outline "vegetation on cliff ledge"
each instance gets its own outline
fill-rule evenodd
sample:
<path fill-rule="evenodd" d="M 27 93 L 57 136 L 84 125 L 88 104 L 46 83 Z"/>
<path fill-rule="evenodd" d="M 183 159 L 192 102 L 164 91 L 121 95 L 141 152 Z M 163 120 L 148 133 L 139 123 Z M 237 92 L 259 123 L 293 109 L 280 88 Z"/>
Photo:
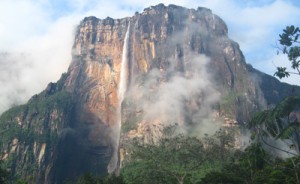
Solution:
<path fill-rule="evenodd" d="M 49 83 L 48 88 L 38 95 L 33 96 L 26 104 L 14 107 L 3 113 L 0 117 L 0 128 L 1 132 L 0 147 L 1 152 L 0 159 L 5 158 L 2 165 L 10 171 L 9 179 L 13 182 L 21 177 L 24 178 L 32 177 L 27 181 L 32 182 L 39 172 L 40 165 L 42 164 L 43 160 L 47 160 L 47 155 L 51 155 L 51 151 L 53 152 L 57 145 L 59 130 L 57 127 L 64 127 L 72 114 L 72 109 L 74 104 L 72 95 L 63 89 L 63 82 L 66 78 L 66 75 L 62 75 L 61 79 L 56 83 Z"/>

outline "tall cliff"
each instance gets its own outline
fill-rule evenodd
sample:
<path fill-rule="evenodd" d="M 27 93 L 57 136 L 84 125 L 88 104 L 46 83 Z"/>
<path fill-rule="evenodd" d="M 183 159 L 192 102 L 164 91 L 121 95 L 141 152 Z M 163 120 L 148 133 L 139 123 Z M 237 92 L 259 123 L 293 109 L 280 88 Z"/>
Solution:
<path fill-rule="evenodd" d="M 247 65 L 237 43 L 229 39 L 226 24 L 207 8 L 189 9 L 173 5 L 165 6 L 160 4 L 145 9 L 142 13 L 137 13 L 133 16 L 121 19 L 86 17 L 78 26 L 73 47 L 73 58 L 67 73 L 56 83 L 50 83 L 43 92 L 32 97 L 27 104 L 10 109 L 0 117 L 0 130 L 3 137 L 0 141 L 1 158 L 16 177 L 22 177 L 37 183 L 61 183 L 65 180 L 74 178 L 86 172 L 101 174 L 118 170 L 126 150 L 122 141 L 136 137 L 146 141 L 149 131 L 162 124 L 177 123 L 184 133 L 196 135 L 215 130 L 222 124 L 242 124 L 248 121 L 252 113 L 276 103 L 291 92 L 299 94 L 300 88 L 281 83 L 277 80 L 260 72 Z"/>

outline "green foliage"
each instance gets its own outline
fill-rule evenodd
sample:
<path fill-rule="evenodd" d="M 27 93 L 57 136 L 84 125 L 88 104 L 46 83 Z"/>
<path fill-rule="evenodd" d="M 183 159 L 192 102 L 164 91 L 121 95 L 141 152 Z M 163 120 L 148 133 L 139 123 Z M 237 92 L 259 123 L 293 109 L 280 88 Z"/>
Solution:
<path fill-rule="evenodd" d="M 57 82 L 56 87 L 56 91 L 54 94 L 50 95 L 46 95 L 45 91 L 38 95 L 34 95 L 28 102 L 28 103 L 23 105 L 17 106 L 11 108 L 5 112 L 0 116 L 0 124 L 3 122 L 8 121 L 12 121 L 12 119 L 19 115 L 22 115 L 23 112 L 25 116 L 27 112 L 28 113 L 40 113 L 44 112 L 44 113 L 54 108 L 58 108 L 60 110 L 64 110 L 72 108 L 72 99 L 71 94 L 61 89 L 63 88 L 63 83 L 66 79 L 67 78 L 67 74 L 62 74 L 61 79 Z"/>
<path fill-rule="evenodd" d="M 142 160 L 138 162 L 132 162 L 125 165 L 126 166 L 122 168 L 122 175 L 124 176 L 124 180 L 126 184 L 139 184 L 141 183 L 146 184 L 150 184 L 154 183 L 159 184 L 172 184 L 177 182 L 175 178 L 168 176 L 170 175 L 165 175 L 161 172 L 156 171 L 154 168 L 149 168 L 149 165 L 147 161 Z"/>
<path fill-rule="evenodd" d="M 274 74 L 274 76 L 276 76 L 280 78 L 281 79 L 285 77 L 289 77 L 290 75 L 290 73 L 288 72 L 286 67 L 277 67 L 277 70 Z"/>
<path fill-rule="evenodd" d="M 64 85 L 66 78 L 67 80 L 68 74 L 67 73 L 63 73 L 61 76 L 60 80 L 57 81 L 56 85 L 57 91 L 61 91 L 63 89 L 63 85 Z"/>
<path fill-rule="evenodd" d="M 228 96 L 223 97 L 220 103 L 220 110 L 225 112 L 224 114 L 233 116 L 233 117 L 235 116 L 235 112 L 236 104 L 235 106 L 236 100 L 242 95 L 236 92 L 233 92 L 227 95 Z"/>
<path fill-rule="evenodd" d="M 249 128 L 252 128 L 256 132 L 256 136 L 262 141 L 264 137 L 268 137 L 270 136 L 276 139 L 280 139 L 284 140 L 287 139 L 293 142 L 289 146 L 299 153 L 300 151 L 300 122 L 295 113 L 300 107 L 300 96 L 289 96 L 284 99 L 278 104 L 274 108 L 257 113 L 251 120 L 249 124 Z"/>
<path fill-rule="evenodd" d="M 281 45 L 290 46 L 295 42 L 299 41 L 298 40 L 299 34 L 297 33 L 300 33 L 299 27 L 294 28 L 296 27 L 292 25 L 291 26 L 287 26 L 286 29 L 283 30 L 284 33 L 280 35 L 278 36 L 280 36 L 280 40 L 279 40 Z"/>
<path fill-rule="evenodd" d="M 291 26 L 287 26 L 283 31 L 284 32 L 278 36 L 280 37 L 279 41 L 282 46 L 281 51 L 282 49 L 283 54 L 286 54 L 288 58 L 291 63 L 291 68 L 297 72 L 288 72 L 286 67 L 277 67 L 277 70 L 274 75 L 280 78 L 289 77 L 291 73 L 300 75 L 299 65 L 300 63 L 299 56 L 300 58 L 300 50 L 299 43 L 298 38 L 299 40 L 300 31 L 299 27 L 296 27 L 292 25 Z"/>
<path fill-rule="evenodd" d="M 59 110 L 66 110 L 72 108 L 72 99 L 71 95 L 67 92 L 63 91 L 60 91 L 55 93 L 52 95 L 44 97 L 42 93 L 40 96 L 36 96 L 29 100 L 27 104 L 14 107 L 5 112 L 1 115 L 0 120 L 1 125 L 6 122 L 11 121 L 16 117 L 19 116 L 26 115 L 26 113 L 30 113 L 34 116 L 35 115 L 44 113 L 48 112 L 53 109 L 56 108 Z"/>
<path fill-rule="evenodd" d="M 15 107 L 3 113 L 0 117 L 0 146 L 1 150 L 7 149 L 11 144 L 14 139 L 18 139 L 18 144 L 28 146 L 28 150 L 25 157 L 27 164 L 23 166 L 16 165 L 17 161 L 22 158 L 11 153 L 4 163 L 5 168 L 11 168 L 13 175 L 9 178 L 15 182 L 19 178 L 18 174 L 25 174 L 34 176 L 37 172 L 37 164 L 32 152 L 34 142 L 47 144 L 46 149 L 52 149 L 56 145 L 58 136 L 56 131 L 51 130 L 50 125 L 56 122 L 59 126 L 60 121 L 64 121 L 64 119 L 61 115 L 69 114 L 73 106 L 73 101 L 71 96 L 68 92 L 62 91 L 57 91 L 48 96 L 44 91 L 39 95 L 34 96 L 27 104 Z M 50 117 L 53 112 L 57 113 L 58 116 L 53 118 L 50 121 Z M 18 173 L 21 168 L 24 172 Z M 32 179 L 27 181 L 33 181 Z"/>
<path fill-rule="evenodd" d="M 11 138 L 18 138 L 19 141 L 30 143 L 34 140 L 38 142 L 49 143 L 56 143 L 57 135 L 53 133 L 48 130 L 42 133 L 42 134 L 35 129 L 44 129 L 46 118 L 51 111 L 51 110 L 56 109 L 60 112 L 68 111 L 72 108 L 73 104 L 71 96 L 68 92 L 60 91 L 50 96 L 44 97 L 36 97 L 30 100 L 27 104 L 12 108 L 1 115 L 0 120 L 0 127 L 2 139 L 0 141 L 2 143 L 7 143 L 13 139 Z M 28 118 L 28 120 L 24 119 L 24 121 L 29 121 L 36 123 L 35 128 L 25 127 L 21 127 L 16 120 L 17 117 Z"/>
<path fill-rule="evenodd" d="M 46 97 L 40 96 L 39 96 L 30 100 L 27 105 L 28 106 L 28 110 L 31 111 L 35 110 L 37 114 L 38 113 L 43 113 L 47 112 L 52 109 L 56 108 L 59 110 L 66 110 L 70 108 L 72 108 L 72 98 L 70 94 L 68 92 L 64 91 L 60 91 Z"/>
<path fill-rule="evenodd" d="M 122 176 L 116 176 L 112 174 L 101 177 L 93 175 L 90 173 L 86 173 L 77 180 L 78 181 L 72 182 L 64 182 L 67 184 L 101 184 L 125 184 Z"/>
<path fill-rule="evenodd" d="M 21 179 L 18 179 L 17 182 L 17 184 L 29 184 L 29 183 Z"/>
<path fill-rule="evenodd" d="M 169 127 L 164 127 L 161 132 L 161 136 L 147 144 L 137 140 L 131 142 L 130 157 L 129 161 L 125 165 L 122 170 L 122 174 L 125 182 L 130 184 L 145 183 L 195 183 L 205 176 L 206 173 L 215 170 L 220 170 L 222 163 L 227 161 L 230 156 L 229 150 L 233 147 L 229 144 L 229 140 L 234 140 L 225 135 L 225 131 L 220 131 L 213 137 L 206 136 L 205 138 L 201 139 L 194 137 L 190 137 L 175 133 L 176 126 L 171 126 Z"/>
<path fill-rule="evenodd" d="M 122 128 L 122 133 L 126 133 L 130 131 L 131 130 L 135 129 L 137 126 L 138 118 L 137 116 L 133 116 L 130 118 L 123 124 L 122 125 L 121 130 Z"/>
<path fill-rule="evenodd" d="M 289 154 L 296 155 L 300 155 L 300 124 L 299 119 L 297 114 L 299 110 L 300 106 L 300 96 L 291 96 L 285 98 L 278 104 L 274 108 L 263 111 L 256 114 L 251 120 L 249 124 L 249 128 L 253 130 L 252 138 L 256 138 L 256 140 L 262 142 L 272 148 Z M 291 68 L 297 72 L 288 72 L 286 67 L 277 67 L 277 70 L 274 75 L 280 78 L 288 77 L 291 73 L 300 75 L 299 65 L 300 61 L 299 59 L 300 55 L 300 47 L 298 39 L 300 34 L 300 28 L 293 26 L 287 26 L 279 36 L 280 37 L 279 41 L 282 46 L 282 50 L 283 54 L 286 54 L 288 58 L 291 63 Z M 270 144 L 264 139 L 265 137 L 269 138 L 271 137 L 276 139 L 287 140 L 286 142 L 287 146 L 297 152 L 297 154 L 292 153 L 288 150 L 283 149 Z"/>
<path fill-rule="evenodd" d="M 175 134 L 174 127 L 171 126 L 164 129 L 159 139 L 148 144 L 144 144 L 137 140 L 132 142 L 132 148 L 130 149 L 131 157 L 122 169 L 121 173 L 126 184 L 150 184 L 154 183 L 159 184 L 189 183 L 206 184 L 218 184 L 222 183 L 233 184 L 256 184 L 265 183 L 269 184 L 286 183 L 299 183 L 300 167 L 300 157 L 295 157 L 285 160 L 275 158 L 271 156 L 263 149 L 262 145 L 258 142 L 252 144 L 243 151 L 234 149 L 234 136 L 230 133 L 231 129 L 220 130 L 213 136 L 207 136 L 201 139 Z"/>
<path fill-rule="evenodd" d="M 239 184 L 243 183 L 243 180 L 239 177 L 234 174 L 230 174 L 218 171 L 213 171 L 209 173 L 197 184 Z"/>
<path fill-rule="evenodd" d="M 261 170 L 265 165 L 268 158 L 267 159 L 267 154 L 265 150 L 262 147 L 260 143 L 255 143 L 246 148 L 244 154 L 241 155 L 239 160 L 239 164 L 248 169 L 246 170 L 250 170 L 252 171 L 257 170 Z"/>
<path fill-rule="evenodd" d="M 0 160 L 0 182 L 1 184 L 5 184 L 8 183 L 9 172 L 5 169 L 3 168 L 2 164 L 2 160 Z"/>
<path fill-rule="evenodd" d="M 138 145 L 134 151 L 132 157 L 137 163 L 142 162 L 145 167 L 151 168 L 150 171 L 151 175 L 163 176 L 167 176 L 171 178 L 184 181 L 185 177 L 192 174 L 201 167 L 204 162 L 207 158 L 203 150 L 204 150 L 203 143 L 199 140 L 195 138 L 186 138 L 181 135 L 170 138 L 166 138 L 159 140 L 158 145 Z M 159 176 L 155 178 L 160 178 Z"/>
<path fill-rule="evenodd" d="M 240 184 L 258 184 L 265 183 L 269 184 L 290 183 L 299 183 L 300 168 L 300 157 L 294 157 L 286 160 L 276 159 L 273 158 L 264 151 L 262 147 L 259 143 L 254 143 L 247 148 L 244 152 L 237 153 L 235 159 L 228 163 L 222 167 L 221 171 L 213 171 L 209 173 L 203 178 L 199 184 L 217 184 L 221 183 Z"/>
<path fill-rule="evenodd" d="M 76 183 L 79 184 L 96 184 L 100 182 L 97 182 L 97 178 L 91 174 L 89 173 L 84 174 Z"/>

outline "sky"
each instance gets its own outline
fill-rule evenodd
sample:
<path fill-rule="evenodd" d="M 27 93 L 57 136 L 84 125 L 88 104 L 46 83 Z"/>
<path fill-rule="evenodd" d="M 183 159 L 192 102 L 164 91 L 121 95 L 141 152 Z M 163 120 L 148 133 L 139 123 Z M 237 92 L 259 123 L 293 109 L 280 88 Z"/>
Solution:
<path fill-rule="evenodd" d="M 105 18 L 108 16 L 114 18 L 121 18 L 129 16 L 133 16 L 135 12 L 142 12 L 144 8 L 161 3 L 167 4 L 175 4 L 189 8 L 206 7 L 225 21 L 229 30 L 229 37 L 233 40 L 239 43 L 241 49 L 245 56 L 247 63 L 264 72 L 273 75 L 277 66 L 288 66 L 288 62 L 285 56 L 276 54 L 278 49 L 276 47 L 278 36 L 287 25 L 291 25 L 300 26 L 300 0 L 171 0 L 166 0 L 162 1 L 154 0 L 116 0 L 112 1 L 102 0 L 0 0 L 0 53 L 10 53 L 7 55 L 0 54 L 0 112 L 13 105 L 26 102 L 31 96 L 43 90 L 49 82 L 53 82 L 57 81 L 62 73 L 67 71 L 68 66 L 71 61 L 71 50 L 73 42 L 75 28 L 84 17 L 93 15 L 99 18 Z M 283 80 L 286 82 L 299 85 L 299 78 L 296 76 Z"/>

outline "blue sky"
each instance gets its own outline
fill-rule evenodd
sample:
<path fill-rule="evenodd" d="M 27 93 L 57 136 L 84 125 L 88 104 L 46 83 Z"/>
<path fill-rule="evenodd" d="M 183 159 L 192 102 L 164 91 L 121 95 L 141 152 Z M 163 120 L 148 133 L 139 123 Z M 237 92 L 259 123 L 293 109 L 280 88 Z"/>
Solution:
<path fill-rule="evenodd" d="M 18 103 L 26 101 L 32 95 L 44 89 L 47 84 L 51 81 L 56 81 L 62 72 L 66 72 L 71 59 L 71 49 L 74 37 L 73 33 L 76 26 L 84 17 L 92 15 L 102 18 L 109 16 L 115 18 L 121 18 L 127 16 L 132 16 L 136 11 L 141 12 L 146 7 L 160 3 L 181 5 L 189 8 L 206 7 L 211 9 L 213 13 L 221 17 L 227 24 L 229 31 L 229 37 L 240 44 L 241 49 L 245 56 L 247 62 L 260 70 L 272 75 L 275 71 L 275 66 L 279 66 L 286 65 L 287 62 L 285 56 L 277 56 L 275 46 L 278 39 L 278 35 L 285 26 L 292 24 L 300 26 L 300 0 L 166 0 L 162 1 L 154 0 L 116 0 L 112 1 L 102 0 L 0 0 L 0 52 L 5 52 L 14 53 L 6 61 L 0 61 L 0 85 L 3 89 L 0 90 L 0 111 L 6 108 L 8 104 Z M 299 84 L 299 77 L 292 77 L 285 81 L 295 84 Z M 19 96 L 19 99 L 8 99 L 11 95 Z"/>

